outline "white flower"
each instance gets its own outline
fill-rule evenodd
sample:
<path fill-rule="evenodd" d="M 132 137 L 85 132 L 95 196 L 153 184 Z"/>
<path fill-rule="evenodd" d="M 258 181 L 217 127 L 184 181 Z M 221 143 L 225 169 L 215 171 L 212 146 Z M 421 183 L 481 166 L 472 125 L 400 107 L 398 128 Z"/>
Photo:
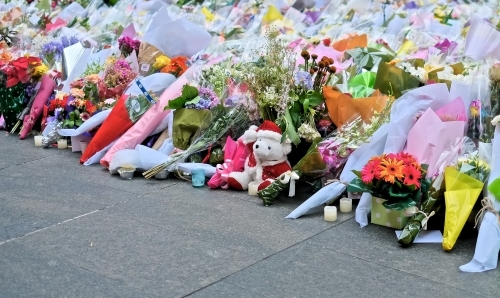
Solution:
<path fill-rule="evenodd" d="M 494 125 L 495 126 L 499 124 L 500 122 L 500 115 L 497 115 L 497 116 L 493 118 L 491 122 L 493 126 Z"/>

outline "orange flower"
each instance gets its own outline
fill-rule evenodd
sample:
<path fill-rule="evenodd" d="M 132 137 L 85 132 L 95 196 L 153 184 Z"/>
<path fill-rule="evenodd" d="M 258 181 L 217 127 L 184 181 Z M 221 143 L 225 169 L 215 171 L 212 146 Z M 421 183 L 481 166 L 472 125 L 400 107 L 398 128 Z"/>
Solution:
<path fill-rule="evenodd" d="M 189 68 L 187 64 L 188 59 L 186 57 L 182 56 L 178 56 L 171 59 L 169 64 L 162 68 L 161 71 L 163 73 L 169 73 L 177 77 L 181 76 L 185 71 Z"/>
<path fill-rule="evenodd" d="M 380 176 L 387 182 L 394 183 L 396 179 L 402 179 L 403 177 L 403 168 L 404 164 L 403 161 L 395 159 L 396 158 L 386 158 L 388 159 L 383 159 L 381 162 L 381 169 Z"/>

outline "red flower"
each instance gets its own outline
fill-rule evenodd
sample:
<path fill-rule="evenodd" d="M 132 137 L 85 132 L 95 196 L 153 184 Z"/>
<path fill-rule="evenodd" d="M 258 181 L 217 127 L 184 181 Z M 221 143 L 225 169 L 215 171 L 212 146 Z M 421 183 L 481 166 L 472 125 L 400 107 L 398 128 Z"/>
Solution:
<path fill-rule="evenodd" d="M 86 110 L 88 114 L 92 114 L 96 112 L 97 110 L 95 106 L 96 105 L 93 105 L 91 101 L 87 100 L 85 104 L 85 110 Z"/>
<path fill-rule="evenodd" d="M 323 44 L 328 47 L 329 47 L 331 43 L 331 39 L 329 38 L 325 38 L 327 39 L 323 39 Z"/>
<path fill-rule="evenodd" d="M 364 183 L 370 183 L 375 179 L 380 176 L 380 172 L 379 163 L 378 165 L 376 161 L 371 161 L 361 170 L 361 178 Z"/>
<path fill-rule="evenodd" d="M 416 168 L 412 166 L 405 166 L 403 170 L 403 173 L 405 177 L 404 179 L 404 183 L 409 186 L 414 185 L 417 189 L 420 188 L 420 183 L 419 179 L 423 178 L 422 177 L 421 172 Z"/>

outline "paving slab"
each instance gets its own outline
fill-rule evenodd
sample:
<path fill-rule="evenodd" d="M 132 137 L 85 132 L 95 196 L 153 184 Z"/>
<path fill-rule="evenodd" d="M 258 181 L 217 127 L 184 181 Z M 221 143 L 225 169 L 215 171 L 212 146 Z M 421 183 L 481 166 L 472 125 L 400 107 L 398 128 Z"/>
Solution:
<path fill-rule="evenodd" d="M 122 282 L 92 272 L 74 265 L 55 256 L 46 255 L 35 250 L 14 242 L 10 242 L 0 246 L 0 297 L 7 297 L 106 297 L 154 297 L 136 289 L 128 287 Z"/>
<path fill-rule="evenodd" d="M 165 228 L 148 224 L 111 213 L 107 211 L 101 211 L 52 228 L 47 229 L 42 232 L 18 239 L 17 242 L 47 255 L 59 257 L 68 262 L 92 272 L 124 283 L 131 287 L 138 289 L 150 294 L 165 297 L 181 297 L 219 280 L 224 277 L 256 262 L 256 258 L 240 252 L 231 250 L 222 246 L 207 242 L 192 235 L 184 235 L 175 233 Z"/>
<path fill-rule="evenodd" d="M 280 251 L 298 242 L 302 241 L 353 217 L 354 213 L 340 213 L 338 221 L 333 223 L 323 221 L 321 213 L 298 220 L 293 220 L 285 218 L 297 205 L 278 204 L 266 208 L 259 199 L 252 199 L 256 202 L 236 199 L 240 197 L 250 197 L 244 192 L 225 190 L 194 189 L 190 184 L 180 180 L 176 185 L 166 189 L 164 193 L 144 196 L 136 200 L 131 200 L 108 209 L 111 213 L 121 214 L 152 224 L 162 226 L 181 234 L 188 234 L 206 241 L 219 244 L 230 249 L 246 253 L 263 258 Z"/>
<path fill-rule="evenodd" d="M 55 224 L 55 222 L 48 221 L 32 215 L 22 212 L 21 210 L 8 208 L 2 202 L 0 210 L 0 243 L 10 239 L 13 239 L 24 235 L 34 231 L 42 229 Z"/>
<path fill-rule="evenodd" d="M 385 266 L 380 265 L 349 255 L 306 242 L 302 242 L 282 252 L 253 265 L 224 279 L 223 282 L 243 288 L 253 293 L 257 293 L 267 297 L 365 297 L 369 298 L 378 297 L 485 297 L 479 295 L 418 276 Z M 218 284 L 214 284 L 199 292 L 210 291 L 212 286 L 217 290 Z M 337 227 L 342 227 L 345 223 Z M 350 237 L 356 239 L 354 235 Z"/>
<path fill-rule="evenodd" d="M 24 140 L 19 140 L 18 136 L 7 134 L 3 131 L 0 131 L 0 142 L 1 154 L 2 158 L 0 158 L 0 170 L 3 169 L 8 168 L 13 166 L 31 162 L 35 160 L 39 160 L 45 158 L 49 156 L 61 154 L 63 152 L 57 152 L 57 150 L 42 150 L 40 147 L 40 150 L 33 150 L 34 146 L 34 142 L 33 137 L 29 137 Z"/>
<path fill-rule="evenodd" d="M 500 278 L 500 270 L 495 270 L 479 274 L 464 273 L 459 270 L 459 266 L 470 262 L 474 253 L 476 238 L 459 239 L 451 252 L 443 251 L 441 244 L 414 244 L 408 248 L 402 248 L 397 242 L 397 238 L 393 229 L 375 225 L 370 225 L 363 229 L 353 220 L 349 220 L 340 226 L 336 227 L 310 239 L 306 242 L 318 245 L 325 249 L 368 261 L 381 267 L 387 267 L 464 290 L 485 296 L 497 296 L 500 289 L 498 282 Z"/>
<path fill-rule="evenodd" d="M 250 291 L 250 290 L 240 287 L 224 282 L 218 282 L 210 286 L 202 289 L 188 296 L 194 298 L 202 298 L 227 297 L 250 298 L 261 298 L 266 296 L 256 293 Z"/>

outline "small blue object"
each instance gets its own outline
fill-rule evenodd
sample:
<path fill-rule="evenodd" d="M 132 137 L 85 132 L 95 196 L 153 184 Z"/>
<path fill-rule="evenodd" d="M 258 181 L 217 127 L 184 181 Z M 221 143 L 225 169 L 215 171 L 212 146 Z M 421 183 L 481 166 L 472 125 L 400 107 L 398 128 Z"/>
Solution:
<path fill-rule="evenodd" d="M 205 183 L 205 173 L 204 169 L 194 169 L 191 171 L 192 179 L 192 183 L 193 187 L 198 187 L 196 188 L 203 187 L 204 187 Z"/>

